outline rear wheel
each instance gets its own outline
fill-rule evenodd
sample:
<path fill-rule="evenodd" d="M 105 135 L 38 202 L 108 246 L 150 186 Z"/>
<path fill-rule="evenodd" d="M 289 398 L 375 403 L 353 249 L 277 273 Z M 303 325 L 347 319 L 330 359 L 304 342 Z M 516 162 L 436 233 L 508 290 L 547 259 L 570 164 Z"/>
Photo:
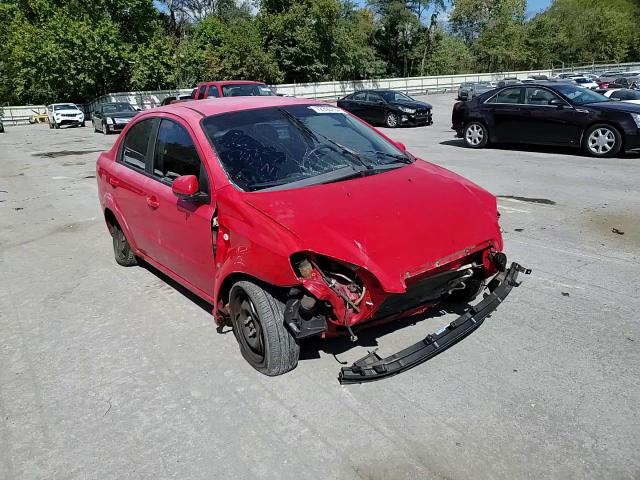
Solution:
<path fill-rule="evenodd" d="M 399 122 L 397 113 L 392 112 L 388 112 L 385 118 L 385 125 L 390 128 L 394 128 L 397 127 Z"/>
<path fill-rule="evenodd" d="M 239 344 L 242 355 L 249 364 L 261 373 L 270 376 L 280 375 L 294 369 L 297 365 L 299 354 L 299 345 L 284 325 L 284 304 L 270 293 L 255 283 L 247 281 L 239 281 L 231 288 L 229 305 L 234 334 Z"/>
<path fill-rule="evenodd" d="M 137 260 L 123 232 L 119 226 L 115 225 L 110 227 L 113 243 L 114 255 L 117 263 L 122 266 L 128 267 L 137 265 Z"/>
<path fill-rule="evenodd" d="M 463 137 L 466 145 L 471 148 L 482 148 L 486 146 L 488 142 L 488 131 L 486 127 L 482 123 L 478 122 L 469 122 L 464 128 L 463 133 Z"/>
<path fill-rule="evenodd" d="M 622 139 L 618 130 L 613 126 L 605 124 L 595 125 L 588 129 L 584 137 L 583 147 L 588 154 L 595 157 L 612 157 L 617 155 L 620 151 L 622 147 Z"/>

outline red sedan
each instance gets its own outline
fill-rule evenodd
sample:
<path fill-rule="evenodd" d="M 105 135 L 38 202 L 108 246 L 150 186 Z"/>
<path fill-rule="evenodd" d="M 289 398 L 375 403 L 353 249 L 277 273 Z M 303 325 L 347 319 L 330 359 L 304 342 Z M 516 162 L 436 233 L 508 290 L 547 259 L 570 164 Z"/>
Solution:
<path fill-rule="evenodd" d="M 130 123 L 110 150 L 100 155 L 97 164 L 98 195 L 111 236 L 117 263 L 132 267 L 141 258 L 210 303 L 217 323 L 231 325 L 246 361 L 265 375 L 279 375 L 296 368 L 301 340 L 316 335 L 327 337 L 347 333 L 355 340 L 358 329 L 422 312 L 443 301 L 471 301 L 487 287 L 486 297 L 461 317 L 412 346 L 385 359 L 373 353 L 340 372 L 342 383 L 372 380 L 397 373 L 429 359 L 473 331 L 506 296 L 523 268 L 514 263 L 507 268 L 494 196 L 468 180 L 435 165 L 414 158 L 404 147 L 340 108 L 309 100 L 268 96 L 218 99 L 214 102 L 179 103 L 141 113 Z"/>

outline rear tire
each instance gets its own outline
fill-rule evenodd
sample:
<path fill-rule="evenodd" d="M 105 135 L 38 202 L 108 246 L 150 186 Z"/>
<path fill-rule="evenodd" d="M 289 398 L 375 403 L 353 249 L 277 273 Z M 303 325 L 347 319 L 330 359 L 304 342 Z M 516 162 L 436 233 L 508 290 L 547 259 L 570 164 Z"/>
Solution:
<path fill-rule="evenodd" d="M 126 267 L 137 266 L 137 260 L 123 232 L 119 226 L 115 225 L 110 227 L 112 236 L 115 260 L 120 265 Z"/>
<path fill-rule="evenodd" d="M 297 366 L 300 350 L 299 345 L 284 324 L 284 304 L 261 286 L 249 281 L 239 281 L 232 286 L 229 298 L 229 306 L 234 334 L 239 344 L 242 355 L 249 364 L 261 373 L 270 376 L 277 376 L 293 370 Z"/>
<path fill-rule="evenodd" d="M 476 149 L 484 148 L 488 142 L 489 133 L 485 125 L 480 122 L 473 121 L 465 125 L 463 132 L 463 139 L 468 147 Z"/>
<path fill-rule="evenodd" d="M 583 138 L 583 148 L 588 155 L 598 158 L 602 158 L 615 157 L 620 151 L 622 147 L 622 137 L 618 130 L 613 126 L 606 124 L 597 124 L 588 129 Z"/>

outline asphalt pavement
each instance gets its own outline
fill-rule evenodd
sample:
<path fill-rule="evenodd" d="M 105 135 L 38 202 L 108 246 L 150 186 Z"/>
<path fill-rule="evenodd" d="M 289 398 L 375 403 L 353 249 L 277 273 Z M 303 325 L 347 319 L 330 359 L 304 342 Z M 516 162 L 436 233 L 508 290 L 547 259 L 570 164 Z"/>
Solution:
<path fill-rule="evenodd" d="M 39 125 L 7 128 L 0 136 L 0 479 L 346 479 L 640 479 L 640 153 L 613 159 L 592 159 L 572 150 L 536 147 L 509 147 L 469 150 L 450 131 L 452 96 L 434 95 L 425 98 L 434 104 L 434 126 L 383 130 L 418 156 L 459 173 L 498 195 L 506 254 L 533 271 L 476 333 L 420 367 L 380 382 L 340 387 L 336 378 L 342 362 L 351 363 L 375 347 L 383 357 L 419 340 L 457 317 L 453 312 L 433 311 L 413 321 L 368 332 L 356 346 L 343 339 L 306 344 L 298 369 L 281 377 L 267 378 L 254 371 L 242 358 L 232 333 L 218 333 L 207 306 L 151 268 L 123 268 L 116 265 L 96 195 L 95 162 L 99 151 L 109 148 L 117 137 L 93 133 L 92 127 L 55 130 Z"/>

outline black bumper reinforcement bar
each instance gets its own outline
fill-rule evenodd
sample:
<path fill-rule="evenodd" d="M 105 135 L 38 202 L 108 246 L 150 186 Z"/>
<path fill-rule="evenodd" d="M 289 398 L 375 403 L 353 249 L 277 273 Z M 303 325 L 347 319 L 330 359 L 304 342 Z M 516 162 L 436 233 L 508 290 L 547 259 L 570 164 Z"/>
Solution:
<path fill-rule="evenodd" d="M 339 375 L 339 383 L 344 384 L 349 384 L 373 381 L 400 373 L 427 361 L 450 347 L 470 334 L 481 325 L 486 317 L 490 315 L 507 296 L 512 288 L 521 285 L 517 281 L 518 273 L 530 274 L 531 270 L 525 268 L 514 262 L 507 271 L 499 273 L 489 284 L 490 293 L 476 305 L 471 307 L 468 311 L 445 327 L 436 332 L 429 335 L 421 341 L 385 358 L 381 358 L 375 351 L 360 359 L 349 367 L 343 367 Z"/>

